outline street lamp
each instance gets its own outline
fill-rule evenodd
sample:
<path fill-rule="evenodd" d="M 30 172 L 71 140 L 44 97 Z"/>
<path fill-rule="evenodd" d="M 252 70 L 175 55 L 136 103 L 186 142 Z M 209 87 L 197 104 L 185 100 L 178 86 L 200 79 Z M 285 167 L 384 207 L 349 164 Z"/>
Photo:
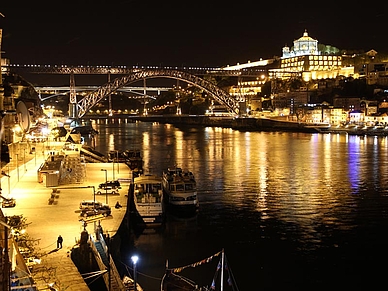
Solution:
<path fill-rule="evenodd" d="M 131 258 L 131 259 L 133 263 L 133 271 L 134 287 L 134 291 L 137 291 L 137 283 L 136 276 L 137 278 L 136 266 L 138 259 L 139 259 L 137 255 L 133 255 Z"/>
<path fill-rule="evenodd" d="M 113 164 L 112 169 L 112 179 L 114 182 L 115 178 L 115 157 L 113 157 L 113 161 L 112 166 Z"/>
<path fill-rule="evenodd" d="M 118 175 L 120 173 L 119 170 L 120 172 L 120 168 L 119 159 L 118 150 L 116 150 L 116 156 L 117 170 Z"/>
<path fill-rule="evenodd" d="M 108 199 L 107 184 L 107 170 L 105 169 L 101 169 L 101 171 L 105 171 L 105 184 L 106 198 L 106 204 L 108 204 Z"/>
<path fill-rule="evenodd" d="M 87 186 L 93 189 L 93 211 L 95 211 L 96 207 L 96 200 L 95 196 L 96 196 L 95 186 Z M 94 221 L 94 231 L 96 234 L 96 221 Z M 99 236 L 99 235 L 96 236 L 97 238 L 98 241 L 100 239 Z M 100 220 L 99 222 L 99 227 L 100 225 Z M 101 229 L 99 228 L 98 228 L 99 230 Z"/>
<path fill-rule="evenodd" d="M 19 156 L 20 155 L 16 154 L 16 161 L 17 175 L 17 180 L 19 183 L 19 166 L 18 159 L 19 161 Z"/>
<path fill-rule="evenodd" d="M 93 188 L 93 203 L 95 209 L 95 207 L 96 202 L 95 195 L 96 195 L 95 186 L 88 186 L 92 188 Z"/>

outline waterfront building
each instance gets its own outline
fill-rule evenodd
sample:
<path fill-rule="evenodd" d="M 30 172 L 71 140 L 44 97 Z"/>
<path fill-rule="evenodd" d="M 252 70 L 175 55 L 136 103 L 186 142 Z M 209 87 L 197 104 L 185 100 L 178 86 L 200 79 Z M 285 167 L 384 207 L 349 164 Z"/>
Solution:
<path fill-rule="evenodd" d="M 330 106 L 328 106 L 330 105 L 326 103 L 320 105 L 314 106 L 313 105 L 309 111 L 307 111 L 306 118 L 305 122 L 316 123 L 329 123 L 332 125 L 338 125 L 345 124 L 348 120 L 348 111 L 343 109 L 344 108 L 337 108 Z"/>
<path fill-rule="evenodd" d="M 348 110 L 343 109 L 345 108 L 332 107 L 334 108 L 330 108 L 330 112 L 329 113 L 324 115 L 324 118 L 327 117 L 324 122 L 326 122 L 327 119 L 329 123 L 333 125 L 338 125 L 345 124 L 348 120 Z"/>
<path fill-rule="evenodd" d="M 364 112 L 363 112 L 359 110 L 349 111 L 349 122 L 351 123 L 358 124 L 364 122 Z"/>
<path fill-rule="evenodd" d="M 383 125 L 387 126 L 388 124 L 388 117 L 387 113 L 384 113 L 380 115 L 365 115 L 364 118 L 365 123 L 369 125 Z"/>

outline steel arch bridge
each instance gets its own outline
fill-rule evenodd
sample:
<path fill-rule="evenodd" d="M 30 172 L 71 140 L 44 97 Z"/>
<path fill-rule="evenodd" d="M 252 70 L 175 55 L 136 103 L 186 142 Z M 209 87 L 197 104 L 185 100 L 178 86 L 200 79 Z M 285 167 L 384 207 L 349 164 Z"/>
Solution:
<path fill-rule="evenodd" d="M 114 79 L 114 80 L 102 86 L 95 91 L 92 92 L 77 102 L 74 98 L 70 100 L 70 105 L 77 108 L 70 109 L 70 113 L 73 112 L 73 118 L 81 118 L 96 104 L 101 100 L 118 89 L 133 82 L 144 79 L 163 77 L 164 78 L 170 78 L 180 80 L 195 86 L 201 89 L 210 95 L 221 104 L 225 106 L 230 113 L 238 115 L 239 113 L 239 101 L 233 98 L 226 92 L 212 83 L 189 73 L 171 69 L 140 69 L 134 71 L 128 75 Z"/>

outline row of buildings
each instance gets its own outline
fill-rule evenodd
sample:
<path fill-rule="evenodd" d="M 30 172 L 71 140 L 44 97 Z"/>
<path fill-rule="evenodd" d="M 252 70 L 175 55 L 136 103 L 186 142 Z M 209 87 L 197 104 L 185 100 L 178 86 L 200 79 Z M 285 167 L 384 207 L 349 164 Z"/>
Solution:
<path fill-rule="evenodd" d="M 371 102 L 367 100 L 367 96 L 334 96 L 330 99 L 317 98 L 320 92 L 328 92 L 332 88 L 338 86 L 341 81 L 348 78 L 364 80 L 366 85 L 378 87 L 377 92 L 382 92 L 382 95 L 388 95 L 388 74 L 387 70 L 388 61 L 377 57 L 378 53 L 373 49 L 366 52 L 350 53 L 331 46 L 320 44 L 305 31 L 302 36 L 294 41 L 292 46 L 283 46 L 282 51 L 282 56 L 270 59 L 224 67 L 223 70 L 239 70 L 243 71 L 256 70 L 262 72 L 251 78 L 239 78 L 237 85 L 230 88 L 230 94 L 235 97 L 246 101 L 247 114 L 254 116 L 287 116 L 293 119 L 316 122 L 329 122 L 335 124 L 350 122 L 355 119 L 351 112 L 358 112 L 356 120 L 367 121 L 371 119 L 379 123 L 386 123 L 387 119 L 384 112 L 387 105 L 384 101 L 378 102 Z M 325 114 L 312 114 L 314 106 L 318 111 L 325 107 Z M 264 92 L 264 88 L 269 81 L 271 85 L 271 92 Z"/>
<path fill-rule="evenodd" d="M 388 86 L 388 76 L 387 71 L 388 61 L 381 61 L 376 51 L 372 50 L 367 52 L 349 53 L 329 45 L 319 44 L 317 40 L 309 36 L 308 32 L 304 31 L 303 35 L 299 38 L 294 40 L 292 46 L 283 46 L 281 57 L 274 57 L 269 59 L 223 67 L 222 70 L 230 70 L 242 72 L 236 85 L 229 88 L 229 94 L 233 97 L 243 101 L 240 112 L 252 116 L 267 116 L 286 117 L 299 120 L 304 119 L 322 122 L 338 122 L 343 123 L 351 120 L 349 112 L 359 111 L 365 116 L 373 115 L 377 122 L 382 122 L 383 116 L 378 116 L 385 107 L 385 102 L 375 103 L 365 102 L 363 96 L 345 95 L 337 95 L 330 98 L 319 98 L 323 91 L 327 96 L 332 88 L 338 87 L 340 82 L 347 78 L 366 80 L 366 84 L 380 86 L 380 91 L 388 96 L 388 91 L 383 88 Z M 23 85 L 13 84 L 15 94 L 7 95 L 0 91 L 0 109 L 7 110 L 16 107 L 17 99 L 14 95 L 22 95 Z M 311 111 L 314 107 L 321 108 L 328 108 L 325 112 L 332 111 L 331 114 L 322 114 L 312 117 Z M 29 109 L 37 106 L 34 102 L 37 98 L 24 100 Z M 214 104 L 209 110 L 209 114 L 214 114 L 221 105 Z M 9 67 L 9 60 L 1 59 L 1 68 Z M 344 111 L 339 117 L 336 113 L 340 108 Z M 30 97 L 35 94 L 23 94 Z M 270 90 L 267 89 L 270 83 Z"/>

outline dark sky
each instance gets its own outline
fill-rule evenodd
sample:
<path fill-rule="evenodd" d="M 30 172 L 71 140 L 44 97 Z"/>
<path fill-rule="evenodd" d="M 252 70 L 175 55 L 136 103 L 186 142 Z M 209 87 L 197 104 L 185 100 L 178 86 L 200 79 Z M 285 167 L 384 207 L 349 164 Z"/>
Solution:
<path fill-rule="evenodd" d="M 388 15 L 386 2 L 377 6 L 377 2 L 358 2 L 321 1 L 317 2 L 289 1 L 283 3 L 279 1 L 249 1 L 245 0 L 233 1 L 206 0 L 186 1 L 109 0 L 28 1 L 0 0 L 0 12 L 6 16 L 0 18 L 0 26 L 3 30 L 2 56 L 10 59 L 12 63 L 86 65 L 153 65 L 222 66 L 269 58 L 275 55 L 280 56 L 282 47 L 286 44 L 291 46 L 294 40 L 302 36 L 304 29 L 321 44 L 331 45 L 341 49 L 364 50 L 374 49 L 381 52 L 388 52 Z"/>

